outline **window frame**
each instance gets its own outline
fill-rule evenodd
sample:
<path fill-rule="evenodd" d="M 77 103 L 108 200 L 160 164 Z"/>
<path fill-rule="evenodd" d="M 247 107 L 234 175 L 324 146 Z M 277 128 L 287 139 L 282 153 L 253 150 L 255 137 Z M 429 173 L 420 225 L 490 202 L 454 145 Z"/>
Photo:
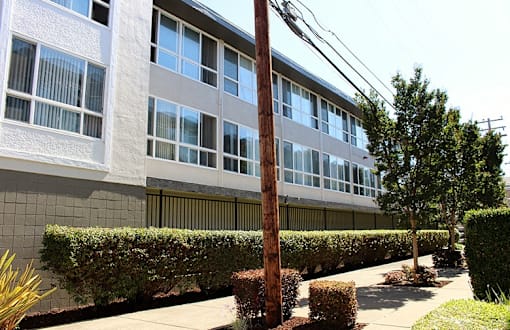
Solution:
<path fill-rule="evenodd" d="M 382 189 L 379 188 L 379 183 L 380 179 L 376 176 L 373 169 L 354 162 L 352 164 L 351 170 L 353 185 L 352 183 L 353 188 L 352 190 L 354 195 L 371 198 L 376 198 L 377 195 L 381 193 Z"/>
<path fill-rule="evenodd" d="M 258 102 L 257 97 L 256 64 L 255 60 L 231 46 L 224 43 L 223 60 L 223 67 L 226 68 L 226 58 L 225 54 L 227 50 L 233 53 L 237 54 L 237 79 L 231 77 L 226 74 L 226 70 L 223 71 L 223 90 L 227 93 L 253 105 L 257 105 Z M 242 67 L 241 62 L 243 59 L 249 62 L 251 67 L 250 71 L 251 75 L 250 83 L 248 85 L 242 78 L 242 72 L 241 74 Z M 225 88 L 226 84 L 226 80 L 236 86 L 237 93 L 235 94 L 232 93 Z M 240 91 L 244 88 L 250 91 L 251 96 L 249 99 Z"/>
<path fill-rule="evenodd" d="M 351 166 L 350 164 L 351 162 L 340 157 L 328 153 L 322 152 L 323 170 L 323 189 L 341 192 L 350 194 L 352 192 L 351 185 Z M 333 164 L 336 164 L 336 175 L 332 175 Z M 326 171 L 326 158 L 328 159 L 327 166 L 328 166 Z M 340 167 L 342 169 L 341 174 L 339 171 Z M 339 164 L 341 161 L 342 165 Z"/>
<path fill-rule="evenodd" d="M 110 0 L 88 0 L 87 13 L 85 14 L 66 5 L 58 3 L 56 0 L 45 0 L 53 5 L 57 6 L 82 17 L 85 17 L 90 20 L 94 22 L 103 26 L 109 27 L 111 18 L 110 19 L 111 12 L 110 8 L 111 8 Z M 94 7 L 95 5 L 107 10 L 106 19 L 106 23 L 98 19 L 94 18 Z"/>
<path fill-rule="evenodd" d="M 349 115 L 346 111 L 330 102 L 326 99 L 322 98 L 320 100 L 321 122 L 321 131 L 326 134 L 337 139 L 338 140 L 348 144 L 350 143 L 349 119 Z M 333 123 L 330 118 L 330 113 L 332 113 L 334 117 Z M 326 104 L 326 108 L 323 107 L 324 103 Z M 332 135 L 332 131 L 334 132 Z"/>
<path fill-rule="evenodd" d="M 281 92 L 282 116 L 290 120 L 292 120 L 302 125 L 315 130 L 320 130 L 319 107 L 318 100 L 320 99 L 317 94 L 306 88 L 283 76 L 281 76 Z M 303 99 L 307 99 L 302 95 L 306 92 L 309 96 L 308 102 L 312 105 L 312 114 L 307 113 L 302 105 L 303 103 Z M 286 92 L 284 86 L 288 82 L 290 86 L 290 96 L 288 103 L 286 99 Z M 299 105 L 293 103 L 295 89 L 299 90 Z M 290 111 L 290 116 L 288 112 L 288 111 Z"/>
<path fill-rule="evenodd" d="M 218 124 L 218 118 L 206 112 L 186 106 L 161 98 L 155 96 L 149 95 L 148 100 L 148 106 L 147 149 L 146 156 L 155 159 L 174 162 L 211 169 L 217 169 L 218 165 L 218 141 L 217 136 Z M 172 135 L 174 139 L 158 136 L 158 101 L 167 104 L 175 109 L 174 127 L 168 128 L 174 131 Z M 197 129 L 196 144 L 188 141 L 183 141 L 183 112 L 188 111 L 196 114 L 198 119 L 197 124 Z M 203 138 L 205 134 L 205 126 L 204 128 L 205 117 L 214 120 L 214 129 L 212 133 L 214 140 L 213 144 L 216 149 L 213 149 L 207 146 Z M 161 157 L 157 156 L 158 148 L 158 144 L 164 144 L 173 146 L 172 158 Z M 190 162 L 192 152 L 196 152 L 196 162 Z M 182 154 L 184 150 L 188 150 L 188 156 L 185 161 Z"/>
<path fill-rule="evenodd" d="M 63 133 L 77 135 L 83 138 L 87 138 L 104 140 L 105 132 L 105 124 L 107 108 L 108 91 L 107 86 L 109 78 L 109 71 L 107 66 L 97 63 L 86 58 L 48 44 L 28 38 L 12 34 L 8 44 L 8 63 L 4 105 L 6 110 L 2 112 L 2 119 L 7 121 L 40 129 L 46 129 Z M 78 91 L 79 95 L 79 105 L 74 105 L 42 96 L 39 96 L 39 90 L 41 63 L 41 53 L 43 48 L 52 52 L 56 52 L 70 58 L 83 64 Z M 35 47 L 33 62 L 31 69 L 31 84 L 28 92 L 21 91 L 10 88 L 9 86 L 13 56 L 13 47 L 15 39 Z M 79 128 L 78 132 L 59 127 L 53 127 L 35 123 L 36 110 L 39 105 L 49 107 L 60 111 L 60 115 L 59 124 L 62 124 L 62 117 L 64 113 L 69 112 L 79 115 Z M 102 88 L 101 92 L 102 96 L 101 111 L 96 111 L 87 108 L 88 102 L 89 74 L 90 66 L 98 68 L 102 71 Z M 6 117 L 8 98 L 12 98 L 29 102 L 28 111 L 28 119 L 25 121 Z M 85 133 L 90 127 L 85 127 L 87 121 L 89 117 L 100 120 L 100 128 L 95 130 L 98 134 L 89 135 Z"/>
<path fill-rule="evenodd" d="M 151 38 L 150 45 L 151 49 L 150 62 L 165 69 L 179 74 L 180 75 L 214 88 L 218 88 L 219 82 L 220 47 L 218 39 L 212 36 L 198 28 L 184 21 L 162 9 L 156 6 L 152 6 Z M 175 51 L 162 46 L 160 41 L 161 15 L 176 23 L 176 47 Z M 185 47 L 184 43 L 186 39 L 184 36 L 186 29 L 193 31 L 199 35 L 199 51 L 197 60 L 190 58 L 185 55 Z M 214 68 L 204 64 L 204 38 L 215 42 Z M 162 53 L 175 58 L 175 69 L 163 64 L 160 60 L 160 53 Z M 198 78 L 186 74 L 184 70 L 185 64 L 189 64 L 196 67 L 198 71 Z M 214 80 L 210 78 L 210 75 L 214 76 Z"/>
<path fill-rule="evenodd" d="M 284 172 L 283 179 L 284 183 L 298 185 L 317 189 L 321 189 L 321 164 L 320 153 L 318 150 L 285 140 L 283 141 L 284 165 Z M 286 157 L 287 151 L 286 146 L 291 145 L 291 159 Z M 314 154 L 316 154 L 317 162 L 317 166 L 315 169 L 314 160 Z M 309 160 L 308 168 L 311 170 L 307 171 L 306 169 L 307 165 L 305 160 Z M 310 154 L 310 159 L 305 159 L 307 154 Z M 310 181 L 310 185 L 306 183 Z"/>

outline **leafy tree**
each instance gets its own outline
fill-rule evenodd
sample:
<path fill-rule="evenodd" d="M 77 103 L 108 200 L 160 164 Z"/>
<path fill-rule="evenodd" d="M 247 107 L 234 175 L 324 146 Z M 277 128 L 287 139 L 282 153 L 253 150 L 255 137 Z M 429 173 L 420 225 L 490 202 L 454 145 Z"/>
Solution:
<path fill-rule="evenodd" d="M 438 90 L 429 91 L 429 81 L 423 78 L 421 68 L 416 68 L 413 76 L 408 82 L 399 74 L 393 77 L 392 84 L 396 91 L 393 104 L 394 110 L 393 116 L 390 116 L 383 103 L 373 91 L 370 94 L 370 101 L 357 95 L 357 103 L 363 113 L 364 125 L 369 141 L 368 149 L 375 159 L 375 165 L 377 173 L 382 175 L 382 181 L 385 191 L 376 198 L 380 207 L 387 212 L 404 214 L 409 220 L 413 244 L 413 257 L 414 269 L 418 269 L 418 253 L 417 235 L 418 223 L 429 215 L 437 201 L 439 185 L 437 184 L 440 173 L 440 156 L 438 152 L 441 146 L 441 134 L 446 111 L 445 105 L 448 97 L 445 92 Z M 417 277 L 415 272 L 415 282 Z"/>
<path fill-rule="evenodd" d="M 444 126 L 442 132 L 442 142 L 440 150 L 440 162 L 441 174 L 438 182 L 440 186 L 438 200 L 441 212 L 440 216 L 447 225 L 450 235 L 449 247 L 452 252 L 455 248 L 455 229 L 457 224 L 457 220 L 462 218 L 464 213 L 468 210 L 476 208 L 477 199 L 473 197 L 473 192 L 477 191 L 478 164 L 480 153 L 480 133 L 476 124 L 471 122 L 465 123 L 460 123 L 460 114 L 458 110 L 449 110 L 445 115 Z"/>
<path fill-rule="evenodd" d="M 503 162 L 505 145 L 503 144 L 501 134 L 492 131 L 488 131 L 480 140 L 480 161 L 478 165 L 478 176 L 477 180 L 479 185 L 476 191 L 476 200 L 478 203 L 478 208 L 491 208 L 503 206 L 505 194 L 505 189 L 503 179 L 503 174 L 501 168 Z"/>

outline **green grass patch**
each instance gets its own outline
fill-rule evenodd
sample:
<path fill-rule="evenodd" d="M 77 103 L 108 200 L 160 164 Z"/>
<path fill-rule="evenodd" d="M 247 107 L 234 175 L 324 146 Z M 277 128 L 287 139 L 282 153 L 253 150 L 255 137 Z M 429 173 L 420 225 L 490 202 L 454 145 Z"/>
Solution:
<path fill-rule="evenodd" d="M 479 329 L 510 329 L 510 306 L 505 305 L 465 299 L 463 300 L 453 300 L 443 304 L 418 320 L 412 327 L 413 330 L 429 330 L 433 329 L 438 330 L 460 330 L 468 329 L 472 330 Z"/>

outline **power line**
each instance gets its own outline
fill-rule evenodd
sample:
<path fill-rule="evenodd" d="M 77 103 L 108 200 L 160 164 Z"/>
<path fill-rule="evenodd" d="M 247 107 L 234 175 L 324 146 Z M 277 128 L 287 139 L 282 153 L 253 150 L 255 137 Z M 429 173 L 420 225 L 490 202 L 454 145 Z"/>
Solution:
<path fill-rule="evenodd" d="M 356 55 L 338 36 L 335 32 L 330 29 L 323 26 L 319 21 L 312 10 L 308 7 L 300 0 L 295 0 L 300 4 L 311 14 L 314 20 L 319 27 L 324 31 L 331 34 L 357 61 L 380 83 L 386 90 L 390 92 L 392 96 L 394 96 L 393 92 L 375 73 Z"/>
<path fill-rule="evenodd" d="M 343 78 L 375 108 L 377 108 L 376 104 L 341 70 L 300 28 L 295 22 L 296 17 L 287 7 L 286 10 L 282 10 L 278 4 L 274 1 L 270 0 L 271 7 L 272 7 L 291 30 L 295 34 L 302 40 L 307 43 L 315 49 Z M 382 98 L 386 100 L 390 106 L 393 107 L 393 105 L 387 101 L 379 92 L 377 92 Z M 342 58 L 344 61 L 346 60 Z"/>

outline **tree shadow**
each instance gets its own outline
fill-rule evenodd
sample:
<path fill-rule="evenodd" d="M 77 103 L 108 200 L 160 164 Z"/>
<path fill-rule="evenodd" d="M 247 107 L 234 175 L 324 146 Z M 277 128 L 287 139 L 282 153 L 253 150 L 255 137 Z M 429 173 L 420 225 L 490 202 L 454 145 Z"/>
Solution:
<path fill-rule="evenodd" d="M 462 276 L 464 274 L 469 273 L 468 269 L 466 268 L 437 268 L 438 273 L 438 277 L 446 278 L 451 279 Z"/>
<path fill-rule="evenodd" d="M 364 310 L 376 309 L 397 308 L 402 306 L 409 301 L 425 301 L 431 298 L 436 294 L 430 290 L 427 290 L 423 288 L 410 286 L 370 286 L 366 287 L 357 287 L 357 296 L 359 307 L 359 309 Z"/>

